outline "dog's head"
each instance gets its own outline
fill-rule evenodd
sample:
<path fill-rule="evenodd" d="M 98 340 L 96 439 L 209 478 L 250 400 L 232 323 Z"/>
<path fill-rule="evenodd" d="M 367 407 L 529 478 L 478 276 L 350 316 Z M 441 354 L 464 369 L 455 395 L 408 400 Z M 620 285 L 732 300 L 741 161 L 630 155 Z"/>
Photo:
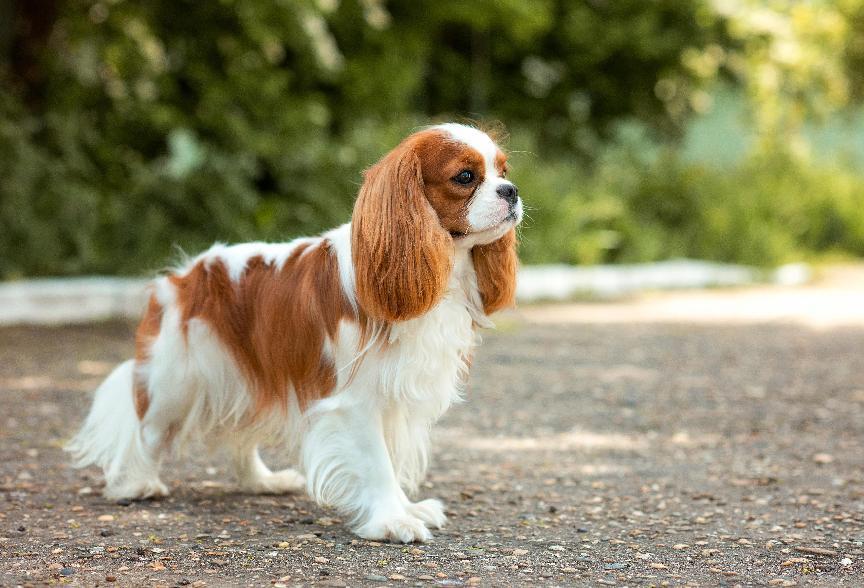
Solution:
<path fill-rule="evenodd" d="M 470 249 L 486 313 L 511 303 L 515 287 L 515 227 L 522 219 L 522 203 L 516 187 L 507 177 L 507 156 L 487 134 L 475 128 L 458 124 L 446 124 L 429 128 L 411 135 L 367 171 L 355 205 L 352 221 L 352 253 L 358 300 L 366 313 L 373 318 L 389 322 L 405 320 L 419 316 L 433 307 L 445 292 L 456 248 Z"/>

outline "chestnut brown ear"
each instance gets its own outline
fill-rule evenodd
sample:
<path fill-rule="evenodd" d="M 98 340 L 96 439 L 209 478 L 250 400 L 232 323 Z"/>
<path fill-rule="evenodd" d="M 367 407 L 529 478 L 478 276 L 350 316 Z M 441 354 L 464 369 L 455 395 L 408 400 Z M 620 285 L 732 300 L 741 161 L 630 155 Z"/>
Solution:
<path fill-rule="evenodd" d="M 516 275 L 518 264 L 515 229 L 511 229 L 499 239 L 489 244 L 475 246 L 472 250 L 472 257 L 477 278 L 477 282 L 485 314 L 489 315 L 498 310 L 515 305 Z"/>
<path fill-rule="evenodd" d="M 357 296 L 360 307 L 372 318 L 388 322 L 402 321 L 422 315 L 436 304 L 445 291 L 451 267 L 452 238 L 441 226 L 436 213 L 426 198 L 419 159 L 411 147 L 404 145 L 395 149 L 367 171 L 353 210 L 351 243 Z"/>

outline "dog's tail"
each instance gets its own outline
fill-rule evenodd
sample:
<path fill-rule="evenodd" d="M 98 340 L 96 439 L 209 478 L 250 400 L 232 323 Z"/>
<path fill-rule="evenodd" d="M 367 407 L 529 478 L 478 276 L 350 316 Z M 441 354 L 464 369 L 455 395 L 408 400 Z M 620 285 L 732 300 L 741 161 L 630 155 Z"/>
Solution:
<path fill-rule="evenodd" d="M 111 498 L 126 498 L 123 488 L 127 472 L 135 472 L 147 469 L 151 464 L 142 442 L 140 422 L 136 413 L 133 395 L 133 380 L 134 360 L 128 360 L 119 365 L 96 390 L 92 406 L 84 424 L 76 436 L 65 446 L 65 450 L 73 455 L 75 468 L 96 465 L 102 468 L 106 482 L 105 494 Z"/>

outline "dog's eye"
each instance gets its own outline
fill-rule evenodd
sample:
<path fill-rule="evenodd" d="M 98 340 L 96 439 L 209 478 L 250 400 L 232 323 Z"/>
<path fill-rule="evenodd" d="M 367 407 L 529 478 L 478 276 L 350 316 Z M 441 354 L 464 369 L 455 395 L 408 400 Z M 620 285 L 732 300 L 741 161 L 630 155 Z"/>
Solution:
<path fill-rule="evenodd" d="M 453 178 L 453 181 L 462 185 L 466 185 L 471 183 L 474 178 L 474 174 L 469 170 L 463 170 Z"/>

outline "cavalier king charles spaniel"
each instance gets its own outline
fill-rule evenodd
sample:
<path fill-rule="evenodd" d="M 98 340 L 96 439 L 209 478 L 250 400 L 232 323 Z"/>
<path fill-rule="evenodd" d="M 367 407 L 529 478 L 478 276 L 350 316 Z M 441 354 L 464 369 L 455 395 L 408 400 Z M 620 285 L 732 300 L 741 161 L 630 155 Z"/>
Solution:
<path fill-rule="evenodd" d="M 486 315 L 513 304 L 517 263 L 515 229 L 524 214 L 516 186 L 507 179 L 507 156 L 485 132 L 463 124 L 442 124 L 413 133 L 366 172 L 349 223 L 316 237 L 275 244 L 257 242 L 229 246 L 218 244 L 152 283 L 148 306 L 135 335 L 135 357 L 119 365 L 98 389 L 85 424 L 68 446 L 79 468 L 93 463 L 104 469 L 106 498 L 141 499 L 169 493 L 159 476 L 161 457 L 170 450 L 181 452 L 201 440 L 208 448 L 227 450 L 243 490 L 275 494 L 304 488 L 320 504 L 335 507 L 361 538 L 407 542 L 427 540 L 446 520 L 442 503 L 434 498 L 415 502 L 406 494 L 415 491 L 428 466 L 430 426 L 460 397 L 479 327 L 492 326 Z M 276 442 L 298 468 L 272 472 L 259 457 L 258 445 Z"/>

